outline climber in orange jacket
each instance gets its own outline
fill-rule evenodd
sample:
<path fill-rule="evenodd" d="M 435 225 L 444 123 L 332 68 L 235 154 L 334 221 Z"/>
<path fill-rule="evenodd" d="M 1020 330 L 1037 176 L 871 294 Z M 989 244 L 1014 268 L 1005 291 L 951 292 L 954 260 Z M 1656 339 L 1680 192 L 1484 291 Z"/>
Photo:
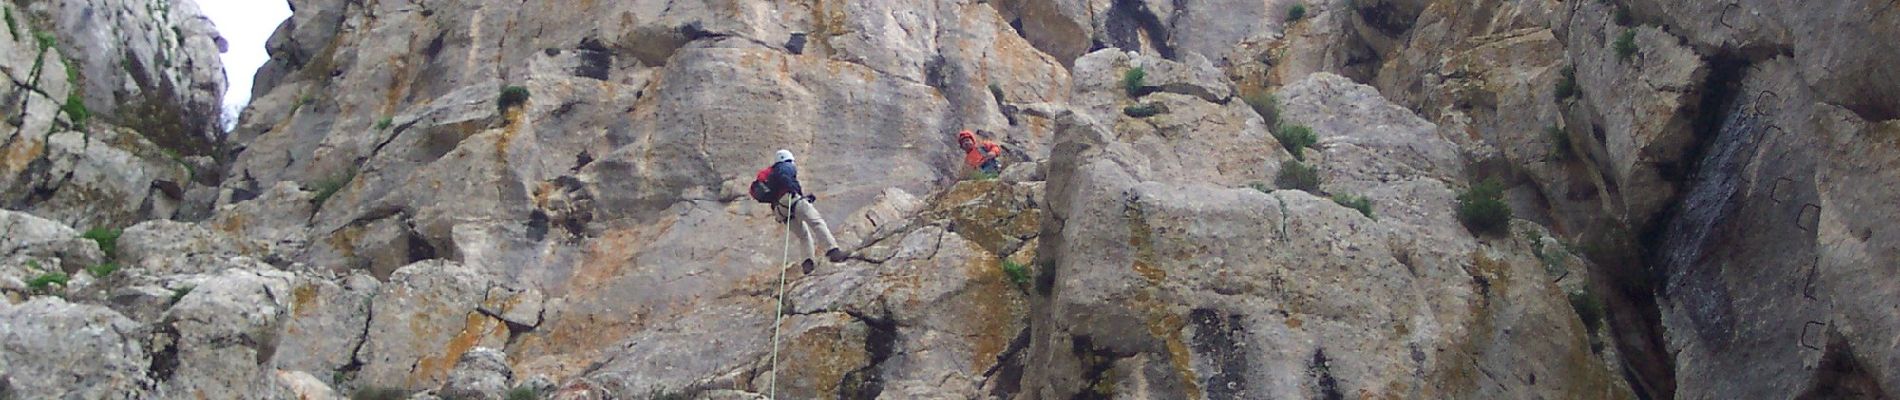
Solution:
<path fill-rule="evenodd" d="M 965 130 L 958 133 L 958 143 L 965 152 L 965 167 L 991 175 L 997 175 L 1001 173 L 1001 169 L 998 159 L 1002 152 L 1001 147 L 994 142 L 977 138 L 972 131 Z"/>

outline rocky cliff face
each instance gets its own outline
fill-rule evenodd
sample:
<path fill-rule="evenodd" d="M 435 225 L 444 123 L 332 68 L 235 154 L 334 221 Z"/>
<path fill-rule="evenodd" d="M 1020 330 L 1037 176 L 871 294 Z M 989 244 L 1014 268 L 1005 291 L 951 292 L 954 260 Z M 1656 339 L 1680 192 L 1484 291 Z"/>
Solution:
<path fill-rule="evenodd" d="M 1896 112 L 1890 47 L 1900 15 L 1873 1 L 1820 5 L 1770 0 L 1710 5 L 1665 1 L 1392 1 L 593 2 L 366 2 L 294 0 L 294 16 L 275 33 L 251 103 L 229 135 L 208 131 L 223 83 L 214 54 L 219 39 L 189 1 L 129 4 L 72 1 L 8 3 L 12 89 L 0 226 L 0 398 L 759 398 L 1882 398 L 1897 384 L 1892 299 L 1887 207 Z M 777 267 L 803 259 L 769 210 L 744 198 L 747 179 L 780 147 L 797 152 L 803 180 L 852 258 L 808 272 Z M 1000 177 L 973 177 L 958 169 L 954 132 L 980 128 L 1010 149 Z M 1516 216 L 1489 228 L 1460 218 L 1468 191 L 1497 180 Z"/>

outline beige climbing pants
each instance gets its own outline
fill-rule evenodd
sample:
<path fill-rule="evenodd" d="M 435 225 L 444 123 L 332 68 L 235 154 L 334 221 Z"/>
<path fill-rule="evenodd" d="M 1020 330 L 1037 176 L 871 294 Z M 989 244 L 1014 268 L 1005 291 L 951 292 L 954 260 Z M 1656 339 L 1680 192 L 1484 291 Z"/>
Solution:
<path fill-rule="evenodd" d="M 801 239 L 805 249 L 810 252 L 808 258 L 819 259 L 820 252 L 838 247 L 836 240 L 819 213 L 811 203 L 802 196 L 789 194 L 780 198 L 778 205 L 774 209 L 781 221 L 785 221 L 790 224 L 794 235 Z M 814 243 L 814 233 L 821 242 Z M 814 245 L 824 245 L 818 248 Z"/>

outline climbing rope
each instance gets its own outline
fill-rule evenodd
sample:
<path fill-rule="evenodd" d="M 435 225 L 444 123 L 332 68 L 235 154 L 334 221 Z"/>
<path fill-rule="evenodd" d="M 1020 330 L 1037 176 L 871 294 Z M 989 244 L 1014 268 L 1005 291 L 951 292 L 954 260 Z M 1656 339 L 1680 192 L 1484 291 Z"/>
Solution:
<path fill-rule="evenodd" d="M 783 247 L 781 261 L 778 265 L 780 274 L 778 294 L 776 303 L 772 342 L 771 367 L 771 382 L 768 394 L 768 399 L 776 399 L 777 374 L 780 326 L 784 314 L 783 311 L 787 264 L 789 260 L 789 238 L 792 228 L 791 215 L 796 211 L 788 208 L 786 217 L 783 222 L 786 227 L 783 237 Z M 792 205 L 796 207 L 796 201 Z"/>

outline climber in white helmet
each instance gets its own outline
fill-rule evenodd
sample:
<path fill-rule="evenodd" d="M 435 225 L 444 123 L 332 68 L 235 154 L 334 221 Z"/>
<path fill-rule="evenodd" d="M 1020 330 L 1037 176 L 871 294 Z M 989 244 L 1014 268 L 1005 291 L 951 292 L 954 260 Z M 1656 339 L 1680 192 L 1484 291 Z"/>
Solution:
<path fill-rule="evenodd" d="M 750 195 L 757 201 L 770 204 L 781 221 L 789 223 L 810 254 L 801 264 L 805 273 L 810 274 L 815 267 L 816 245 L 823 244 L 827 249 L 825 255 L 832 263 L 841 263 L 850 256 L 839 248 L 833 235 L 812 202 L 816 200 L 815 196 L 804 193 L 798 180 L 794 157 L 790 150 L 778 150 L 775 155 L 775 163 L 759 171 L 750 189 Z M 816 238 L 822 243 L 814 243 L 814 234 Z"/>

